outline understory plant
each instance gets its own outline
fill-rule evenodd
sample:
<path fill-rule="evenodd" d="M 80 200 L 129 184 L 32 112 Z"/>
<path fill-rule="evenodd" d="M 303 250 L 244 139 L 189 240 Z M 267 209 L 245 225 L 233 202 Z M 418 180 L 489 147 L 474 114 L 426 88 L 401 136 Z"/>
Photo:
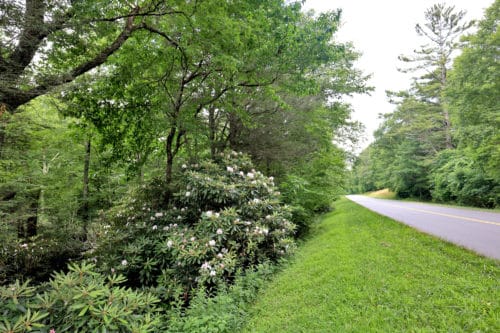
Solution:
<path fill-rule="evenodd" d="M 249 158 L 241 153 L 229 152 L 220 155 L 217 161 L 207 160 L 195 164 L 183 165 L 173 192 L 170 185 L 157 181 L 140 188 L 124 199 L 122 203 L 106 214 L 101 229 L 96 231 L 96 252 L 91 254 L 104 272 L 120 272 L 126 276 L 131 286 L 155 286 L 164 299 L 177 298 L 181 293 L 187 302 L 190 298 L 190 291 L 200 286 L 212 289 L 218 285 L 231 283 L 237 270 L 249 268 L 264 262 L 276 262 L 294 248 L 293 237 L 295 226 L 290 220 L 292 210 L 280 202 L 280 195 L 275 186 L 272 177 L 267 177 L 255 170 Z"/>
<path fill-rule="evenodd" d="M 173 308 L 168 314 L 168 328 L 165 332 L 172 333 L 183 333 L 187 332 L 208 333 L 228 333 L 241 331 L 249 317 L 249 311 L 252 304 L 258 296 L 258 292 L 276 271 L 277 266 L 268 263 L 264 263 L 257 266 L 244 272 L 238 272 L 232 285 L 222 285 L 215 296 L 209 297 L 206 296 L 211 294 L 203 286 L 197 289 L 190 303 L 189 307 L 185 309 L 180 306 Z"/>
<path fill-rule="evenodd" d="M 81 263 L 70 265 L 68 273 L 56 273 L 49 283 L 39 286 L 38 290 L 27 281 L 21 284 L 17 281 L 11 285 L 0 287 L 0 331 L 16 333 L 27 332 L 103 332 L 157 332 L 161 323 L 161 316 L 158 306 L 159 299 L 151 293 L 134 290 L 121 286 L 125 281 L 124 276 L 115 274 L 106 276 L 96 272 L 95 264 Z"/>

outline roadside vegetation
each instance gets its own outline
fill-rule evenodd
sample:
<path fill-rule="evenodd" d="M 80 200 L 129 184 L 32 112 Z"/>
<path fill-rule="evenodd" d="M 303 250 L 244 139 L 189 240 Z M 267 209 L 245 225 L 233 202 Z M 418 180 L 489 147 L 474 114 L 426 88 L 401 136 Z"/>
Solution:
<path fill-rule="evenodd" d="M 179 1 L 149 0 L 127 1 L 5 0 L 0 2 L 0 332 L 18 333 L 107 332 L 236 332 L 245 324 L 249 306 L 282 262 L 291 256 L 319 213 L 331 212 L 333 202 L 345 192 L 352 153 L 341 147 L 355 147 L 361 136 L 362 124 L 351 119 L 352 108 L 345 97 L 371 92 L 367 76 L 354 66 L 360 55 L 351 43 L 338 42 L 337 32 L 341 24 L 341 9 L 318 14 L 302 10 L 303 1 L 225 1 L 213 0 Z M 489 40 L 498 12 L 498 0 L 464 51 L 463 65 L 449 78 L 477 78 L 446 91 L 450 99 L 450 114 L 457 112 L 466 131 L 450 139 L 450 128 L 432 130 L 439 154 L 422 157 L 419 152 L 430 147 L 426 142 L 403 140 L 405 144 L 388 154 L 402 169 L 386 168 L 401 187 L 388 186 L 400 196 L 408 189 L 429 190 L 408 180 L 422 179 L 423 167 L 434 167 L 434 191 L 453 202 L 456 188 L 488 207 L 497 203 L 490 195 L 496 188 L 497 154 L 493 92 L 496 87 L 489 71 L 491 54 L 481 51 L 481 67 L 489 75 L 469 75 L 466 64 L 477 61 L 479 45 L 498 45 Z M 487 295 L 477 304 L 473 289 L 458 305 L 445 303 L 441 322 L 478 327 L 496 322 L 488 316 L 495 305 Z M 349 297 L 362 272 L 379 269 L 368 261 L 372 253 L 358 245 L 359 262 L 331 261 L 326 274 L 344 274 L 333 294 Z M 327 248 L 342 252 L 348 235 L 324 246 L 305 267 L 310 270 Z M 387 127 L 391 143 L 416 134 Z M 315 289 L 295 289 L 296 297 L 308 299 Z M 420 274 L 397 261 L 392 270 L 409 269 L 409 279 Z M 481 300 L 484 289 L 493 294 L 488 281 L 476 290 Z M 316 229 L 316 237 L 330 237 L 327 227 Z M 398 248 L 390 241 L 380 241 L 387 252 Z M 353 186 L 364 191 L 376 190 L 353 180 Z M 459 96 L 474 96 L 478 88 L 481 104 Z M 458 263 L 456 276 L 449 267 L 446 279 L 463 274 Z M 383 308 L 385 300 L 382 296 L 370 302 Z M 391 280 L 378 281 L 381 289 L 391 287 Z M 406 116 L 420 115 L 400 104 Z M 366 311 L 364 307 L 341 310 L 347 313 Z M 362 156 L 354 165 L 355 175 L 364 161 Z M 394 318 L 411 314 L 392 309 Z M 463 255 L 473 268 L 478 259 Z M 311 279 L 332 279 L 317 272 Z M 457 309 L 464 309 L 463 317 L 452 317 Z M 439 156 L 439 164 L 429 164 L 429 158 Z M 433 124 L 442 122 L 441 117 L 430 117 Z M 476 88 L 483 78 L 493 81 Z M 385 296 L 394 298 L 403 287 Z M 415 137 L 426 137 L 427 127 Z M 465 280 L 476 289 L 476 280 Z M 497 276 L 495 265 L 488 273 Z M 438 98 L 430 93 L 427 102 Z M 472 117 L 480 109 L 482 117 Z"/>
<path fill-rule="evenodd" d="M 301 1 L 222 1 L 216 0 L 182 1 L 144 0 L 130 2 L 97 0 L 81 1 L 28 1 L 8 0 L 0 2 L 0 332 L 234 332 L 241 323 L 244 309 L 279 262 L 294 252 L 297 239 L 306 234 L 315 214 L 331 210 L 331 203 L 342 193 L 346 177 L 346 152 L 333 142 L 357 142 L 361 125 L 350 120 L 351 108 L 344 96 L 368 92 L 367 77 L 353 66 L 359 55 L 351 44 L 338 42 L 336 36 L 341 20 L 341 10 L 316 14 L 303 12 Z"/>
<path fill-rule="evenodd" d="M 262 290 L 252 311 L 252 317 L 244 332 L 444 332 L 497 332 L 500 328 L 500 292 L 498 282 L 500 278 L 500 263 L 417 231 L 411 228 L 365 209 L 346 199 L 342 199 L 336 203 L 336 210 L 328 214 L 315 226 L 311 237 L 299 250 L 288 266 L 276 276 L 274 280 Z"/>
<path fill-rule="evenodd" d="M 427 39 L 428 43 L 415 51 L 412 55 L 400 57 L 405 71 L 415 71 L 417 77 L 408 91 L 392 92 L 388 96 L 396 107 L 394 112 L 384 114 L 383 122 L 375 133 L 375 141 L 360 154 L 354 164 L 350 186 L 352 192 L 361 193 L 388 188 L 402 198 L 411 198 L 487 208 L 500 207 L 500 158 L 499 131 L 500 125 L 498 95 L 500 90 L 498 52 L 499 39 L 498 26 L 500 19 L 500 1 L 496 0 L 486 11 L 484 18 L 480 21 L 476 32 L 460 37 L 461 33 L 466 33 L 471 24 L 464 20 L 464 13 L 450 7 L 435 5 L 426 12 L 426 22 L 416 26 L 417 33 Z M 452 54 L 461 51 L 459 56 L 452 60 Z"/>

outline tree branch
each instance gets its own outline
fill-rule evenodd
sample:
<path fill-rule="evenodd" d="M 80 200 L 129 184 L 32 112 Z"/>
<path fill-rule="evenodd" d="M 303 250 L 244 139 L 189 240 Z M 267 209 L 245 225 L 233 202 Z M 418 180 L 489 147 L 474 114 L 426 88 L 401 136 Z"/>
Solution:
<path fill-rule="evenodd" d="M 0 87 L 0 100 L 7 105 L 11 112 L 19 106 L 37 97 L 46 93 L 52 88 L 72 81 L 77 77 L 101 65 L 116 51 L 120 48 L 131 35 L 133 31 L 137 30 L 139 27 L 133 24 L 135 16 L 130 15 L 127 19 L 127 21 L 122 31 L 111 44 L 93 58 L 79 65 L 67 73 L 49 79 L 35 87 L 27 91 L 24 91 L 17 88 L 12 88 Z M 131 12 L 131 14 L 138 13 L 140 9 L 139 7 L 135 7 Z"/>
<path fill-rule="evenodd" d="M 72 70 L 69 79 L 68 83 L 78 76 L 104 63 L 107 59 L 110 56 L 123 45 L 125 41 L 129 38 L 134 30 L 137 30 L 137 26 L 134 26 L 133 23 L 135 16 L 128 16 L 126 24 L 123 30 L 120 34 L 111 45 L 106 48 L 94 58 L 84 63 Z M 139 7 L 133 8 L 132 14 L 137 14 L 139 11 Z"/>
<path fill-rule="evenodd" d="M 151 26 L 144 22 L 143 22 L 136 28 L 141 29 L 143 29 L 148 31 L 159 35 L 164 38 L 173 46 L 177 48 L 180 48 L 179 44 L 169 36 L 165 33 Z"/>

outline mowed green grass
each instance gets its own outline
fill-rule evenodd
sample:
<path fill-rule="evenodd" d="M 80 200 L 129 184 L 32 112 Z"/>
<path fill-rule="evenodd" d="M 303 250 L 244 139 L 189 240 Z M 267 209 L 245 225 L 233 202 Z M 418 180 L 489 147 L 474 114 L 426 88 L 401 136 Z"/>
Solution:
<path fill-rule="evenodd" d="M 252 316 L 244 332 L 465 332 L 500 332 L 500 262 L 484 258 L 468 251 L 419 232 L 394 221 L 371 212 L 345 199 L 336 202 L 336 210 L 328 215 L 318 224 L 309 240 L 302 245 L 292 261 L 262 292 L 252 311 Z"/>

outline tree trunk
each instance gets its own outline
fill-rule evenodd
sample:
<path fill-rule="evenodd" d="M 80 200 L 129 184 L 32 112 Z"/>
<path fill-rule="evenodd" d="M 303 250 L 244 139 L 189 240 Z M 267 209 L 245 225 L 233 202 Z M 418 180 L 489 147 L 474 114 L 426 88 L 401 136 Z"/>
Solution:
<path fill-rule="evenodd" d="M 28 238 L 33 237 L 37 235 L 38 211 L 40 198 L 41 194 L 41 188 L 37 187 L 39 188 L 34 189 L 29 192 L 27 196 L 28 202 L 27 207 L 28 205 L 28 216 L 25 222 L 21 220 L 18 226 L 18 237 L 27 239 Z"/>
<path fill-rule="evenodd" d="M 269 157 L 264 158 L 266 159 L 266 175 L 268 175 L 268 177 L 271 173 L 271 162 Z"/>
<path fill-rule="evenodd" d="M 4 147 L 5 141 L 5 130 L 7 123 L 6 118 L 3 118 L 3 114 L 7 112 L 7 105 L 0 103 L 0 159 L 2 158 L 3 154 Z"/>
<path fill-rule="evenodd" d="M 235 151 L 239 151 L 239 136 L 241 129 L 242 126 L 241 121 L 237 115 L 235 113 L 231 112 L 228 116 L 229 124 L 229 140 L 230 148 Z"/>
<path fill-rule="evenodd" d="M 167 158 L 166 162 L 165 179 L 167 184 L 170 184 L 172 180 L 173 162 L 174 155 L 173 148 L 173 142 L 175 137 L 176 131 L 176 127 L 171 127 L 170 131 L 167 137 L 166 144 L 166 152 Z"/>
<path fill-rule="evenodd" d="M 448 110 L 446 104 L 442 100 L 442 96 L 440 96 L 441 101 L 440 102 L 441 106 L 443 110 L 444 125 L 445 129 L 445 145 L 448 150 L 454 148 L 452 143 L 451 132 L 451 124 Z M 446 87 L 447 79 L 447 74 L 446 61 L 441 65 L 440 74 L 440 81 L 441 89 L 440 94 L 442 95 Z"/>
<path fill-rule="evenodd" d="M 451 134 L 451 123 L 449 117 L 449 113 L 445 105 L 443 105 L 443 111 L 445 130 L 445 141 L 446 147 L 447 149 L 451 149 L 454 148 L 452 141 Z"/>
<path fill-rule="evenodd" d="M 208 110 L 209 112 L 208 116 L 209 124 L 209 139 L 211 158 L 212 160 L 215 159 L 216 152 L 215 131 L 215 111 L 213 106 L 210 106 Z"/>
<path fill-rule="evenodd" d="M 83 178 L 83 182 L 82 201 L 81 214 L 83 221 L 83 239 L 85 240 L 87 239 L 88 225 L 90 221 L 89 202 L 89 175 L 91 152 L 91 141 L 90 134 L 85 143 L 85 152 L 84 163 Z"/>

